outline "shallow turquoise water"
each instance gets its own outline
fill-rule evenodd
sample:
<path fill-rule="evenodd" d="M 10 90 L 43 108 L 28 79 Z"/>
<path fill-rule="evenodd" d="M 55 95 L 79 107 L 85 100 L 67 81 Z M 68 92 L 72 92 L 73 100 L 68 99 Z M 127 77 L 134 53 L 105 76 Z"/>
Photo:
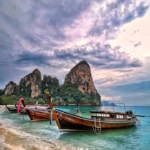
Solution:
<path fill-rule="evenodd" d="M 28 116 L 26 115 L 15 114 L 11 114 L 6 110 L 3 111 L 0 111 L 0 120 L 2 120 L 8 124 L 13 127 L 17 127 L 18 132 L 21 131 L 25 131 L 23 132 L 28 133 L 33 136 L 33 135 L 45 140 L 52 142 L 59 141 L 64 145 L 68 146 L 72 149 L 76 149 L 97 150 L 150 150 L 150 117 L 139 117 L 141 124 L 142 125 L 123 129 L 107 130 L 103 131 L 103 129 L 100 134 L 96 134 L 93 132 L 73 132 L 69 133 L 65 132 L 60 132 L 54 120 L 51 126 L 49 121 L 35 122 L 31 122 Z M 90 113 L 89 114 L 90 110 L 100 109 L 103 110 L 112 110 L 112 107 L 90 107 L 88 106 L 84 107 L 79 107 L 83 117 L 89 117 Z M 127 110 L 132 109 L 135 114 L 145 115 L 146 116 L 150 116 L 150 107 L 126 107 Z M 74 106 L 70 106 L 66 107 L 58 107 L 61 109 L 66 110 L 64 111 L 74 112 L 75 108 Z M 123 107 L 115 107 L 115 110 L 123 111 Z"/>

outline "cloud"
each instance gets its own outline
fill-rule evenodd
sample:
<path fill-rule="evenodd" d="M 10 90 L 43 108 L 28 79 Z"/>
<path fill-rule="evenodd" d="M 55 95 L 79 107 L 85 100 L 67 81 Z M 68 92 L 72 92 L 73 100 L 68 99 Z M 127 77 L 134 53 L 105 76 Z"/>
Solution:
<path fill-rule="evenodd" d="M 119 51 L 119 47 L 112 48 L 109 44 L 104 45 L 100 45 L 100 43 L 97 43 L 97 44 L 91 47 L 92 51 L 92 52 L 87 51 L 85 48 L 84 53 L 87 53 L 83 55 L 80 56 L 91 56 L 92 59 L 88 59 L 89 62 L 92 66 L 104 69 L 108 69 L 123 68 L 130 67 L 128 68 L 141 67 L 142 65 L 142 63 L 137 59 L 132 59 L 126 54 Z"/>
<path fill-rule="evenodd" d="M 149 93 L 150 91 L 150 81 L 143 81 L 145 82 L 135 83 L 129 84 L 117 86 L 115 87 L 113 87 L 113 89 L 121 92 L 122 94 L 124 92 L 129 94 L 134 93 Z"/>
<path fill-rule="evenodd" d="M 74 20 L 76 18 L 84 11 L 90 6 L 90 1 L 88 0 L 82 1 L 76 0 L 78 1 L 70 0 L 66 0 L 58 1 L 60 0 L 53 1 L 49 1 L 47 0 L 43 1 L 39 0 L 32 6 L 34 7 L 39 10 L 37 11 L 40 12 L 42 19 L 46 21 L 47 23 L 55 28 L 56 28 L 58 24 L 58 27 L 62 27 L 62 28 L 67 25 L 72 23 Z M 37 15 L 36 17 L 38 17 Z"/>
<path fill-rule="evenodd" d="M 1 71 L 0 78 L 0 88 L 3 88 L 4 90 L 5 86 L 10 82 L 8 81 L 15 81 L 13 82 L 18 83 L 22 77 L 23 77 L 29 73 L 31 73 L 25 70 L 18 70 L 16 66 L 12 64 L 9 63 L 5 64 L 7 63 L 0 65 L 0 73 Z"/>
<path fill-rule="evenodd" d="M 97 80 L 95 80 L 95 83 L 101 85 L 102 87 L 102 84 L 107 84 L 105 83 L 116 81 L 114 79 L 110 77 L 111 78 L 105 78 Z"/>
<path fill-rule="evenodd" d="M 64 31 L 65 27 L 71 26 L 75 19 L 79 17 L 83 12 L 87 10 L 90 5 L 90 1 L 88 0 L 81 1 L 77 0 L 78 1 L 70 0 L 64 0 L 60 1 L 58 0 L 54 1 L 44 0 L 45 1 L 40 0 L 34 1 L 28 0 L 23 2 L 19 1 L 12 0 L 8 6 L 8 2 L 4 1 L 1 2 L 0 11 L 0 20 L 1 20 L 0 24 L 3 30 L 4 29 L 7 33 L 13 39 L 11 40 L 15 45 L 11 47 L 16 49 L 22 46 L 22 49 L 33 51 L 40 47 L 41 48 L 48 49 L 59 47 L 65 44 L 62 42 L 67 38 Z M 20 45 L 20 46 L 16 44 L 19 41 Z"/>
<path fill-rule="evenodd" d="M 6 33 L 5 30 L 4 30 L 0 28 L 0 40 L 1 38 L 0 43 L 0 48 L 1 52 L 4 51 L 2 52 L 9 50 L 10 50 L 13 45 L 12 40 L 9 35 L 9 34 Z"/>
<path fill-rule="evenodd" d="M 134 47 L 138 47 L 138 46 L 142 45 L 141 42 L 137 42 L 139 43 L 134 44 Z"/>
<path fill-rule="evenodd" d="M 90 29 L 88 33 L 88 35 L 93 36 L 105 36 L 106 39 L 112 39 L 116 36 L 115 32 L 118 31 L 118 28 L 123 25 L 130 22 L 135 19 L 139 17 L 142 17 L 148 10 L 149 6 L 144 3 L 144 1 L 138 4 L 138 2 L 134 1 L 129 1 L 117 0 L 109 3 L 109 2 L 105 4 L 105 10 L 103 6 L 99 7 L 99 14 L 97 18 L 95 20 L 92 27 Z"/>
<path fill-rule="evenodd" d="M 103 85 L 99 85 L 96 82 L 98 91 L 102 97 L 102 100 L 111 100 L 112 102 L 119 103 L 123 103 L 127 106 L 150 106 L 150 100 L 149 102 L 150 96 L 150 81 L 143 81 L 143 82 L 127 84 L 123 85 L 116 86 L 116 85 L 109 86 L 105 87 Z M 108 81 L 109 83 L 109 78 Z M 124 82 L 125 84 L 125 81 Z M 107 99 L 108 98 L 110 99 Z"/>
<path fill-rule="evenodd" d="M 123 87 L 116 87 L 116 89 L 111 89 L 113 85 L 124 84 L 124 82 L 132 83 L 133 81 L 138 82 L 142 80 L 143 76 L 147 78 L 149 77 L 148 66 L 144 68 L 144 62 L 141 62 L 138 58 L 132 57 L 122 52 L 122 48 L 118 46 L 121 42 L 116 44 L 116 47 L 108 44 L 108 40 L 116 38 L 121 26 L 128 23 L 130 28 L 130 22 L 145 15 L 149 8 L 144 0 L 139 2 L 134 0 L 128 1 L 119 0 L 107 1 L 103 0 L 99 1 L 95 0 L 54 0 L 56 1 L 48 0 L 25 0 L 27 1 L 13 0 L 9 1 L 1 0 L 0 5 L 0 48 L 1 52 L 0 59 L 0 86 L 3 87 L 11 80 L 18 82 L 22 77 L 31 72 L 36 68 L 40 70 L 42 74 L 50 75 L 56 77 L 63 83 L 65 76 L 75 64 L 82 60 L 86 60 L 90 64 L 94 77 L 93 79 L 97 86 L 100 94 L 116 99 L 126 96 L 118 90 L 123 88 Z M 141 41 L 144 46 L 144 40 L 132 40 L 134 42 L 130 45 L 133 48 L 140 45 L 139 41 Z M 131 33 L 138 35 L 142 31 L 134 28 Z M 132 85 L 124 87 L 123 90 L 132 87 L 131 90 L 137 89 Z M 142 88 L 148 88 L 143 86 L 138 85 Z M 141 97 L 143 96 L 141 92 Z"/>
<path fill-rule="evenodd" d="M 21 54 L 18 55 L 16 60 L 15 61 L 16 64 L 23 64 L 27 65 L 32 64 L 40 66 L 44 66 L 44 65 L 58 68 L 57 63 L 55 62 L 60 62 L 62 63 L 61 68 L 64 64 L 65 67 L 66 62 L 72 65 L 74 62 L 74 65 L 77 61 L 77 63 L 82 60 L 85 60 L 90 63 L 93 67 L 106 69 L 121 68 L 125 68 L 129 67 L 132 68 L 141 67 L 142 65 L 142 63 L 137 59 L 132 59 L 127 55 L 124 53 L 119 52 L 119 47 L 115 48 L 111 48 L 111 46 L 109 45 L 100 45 L 100 43 L 97 43 L 97 44 L 87 48 L 86 46 L 81 46 L 70 49 L 65 49 L 59 50 L 57 49 L 50 54 L 47 54 L 47 52 L 43 53 L 39 51 L 33 52 L 28 52 L 26 51 Z"/>
<path fill-rule="evenodd" d="M 138 17 L 140 17 L 144 16 L 147 11 L 149 7 L 150 6 L 145 6 L 144 2 L 141 2 L 139 6 L 137 6 L 136 11 Z"/>
<path fill-rule="evenodd" d="M 136 30 L 132 33 L 135 34 L 139 32 L 139 30 Z"/>
<path fill-rule="evenodd" d="M 32 51 L 43 50 L 50 51 L 53 49 L 57 49 L 64 48 L 69 43 L 73 45 L 74 41 L 77 40 L 75 43 L 81 39 L 86 37 L 85 43 L 90 43 L 90 36 L 103 36 L 107 39 L 108 38 L 114 38 L 119 27 L 124 24 L 134 19 L 143 15 L 147 12 L 148 8 L 142 1 L 139 5 L 137 2 L 133 3 L 128 1 L 123 1 L 119 0 L 111 2 L 101 1 L 97 1 L 83 0 L 79 1 L 69 0 L 56 1 L 42 0 L 33 1 L 29 0 L 22 2 L 18 0 L 12 0 L 9 5 L 6 1 L 2 1 L 0 8 L 0 24 L 2 29 L 11 39 L 11 43 L 2 44 L 9 47 L 7 48 L 18 50 L 25 50 Z M 71 40 L 72 32 L 75 32 Z M 79 29 L 82 28 L 82 30 Z"/>
<path fill-rule="evenodd" d="M 42 65 L 42 66 L 46 65 L 50 65 L 50 63 L 48 63 L 48 56 L 38 53 L 28 52 L 23 52 L 22 54 L 18 55 L 18 59 L 14 62 L 17 64 L 22 65 L 33 65 L 33 64 L 38 66 Z"/>

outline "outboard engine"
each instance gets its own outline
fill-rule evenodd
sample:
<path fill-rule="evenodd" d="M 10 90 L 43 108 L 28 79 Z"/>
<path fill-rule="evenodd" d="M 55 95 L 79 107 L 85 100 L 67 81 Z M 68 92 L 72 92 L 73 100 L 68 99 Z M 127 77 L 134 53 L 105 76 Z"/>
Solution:
<path fill-rule="evenodd" d="M 128 110 L 127 112 L 126 110 L 126 114 L 131 117 L 133 114 L 132 110 Z"/>

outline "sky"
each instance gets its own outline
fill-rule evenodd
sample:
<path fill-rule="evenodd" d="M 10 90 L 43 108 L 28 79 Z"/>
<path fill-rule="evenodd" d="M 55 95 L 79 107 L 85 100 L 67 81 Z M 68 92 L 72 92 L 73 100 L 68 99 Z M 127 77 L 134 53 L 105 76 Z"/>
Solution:
<path fill-rule="evenodd" d="M 78 63 L 83 60 L 87 61 L 91 68 L 92 77 L 96 88 L 101 97 L 102 101 L 106 100 L 110 102 L 121 103 L 131 106 L 150 106 L 150 23 L 150 0 L 75 0 L 28 0 L 24 1 L 18 0 L 1 0 L 0 3 L 0 82 L 0 88 L 3 90 L 10 80 L 18 84 L 21 78 L 30 73 L 35 69 L 38 68 L 42 75 L 49 75 L 58 78 L 60 84 L 63 84 L 66 74 Z"/>

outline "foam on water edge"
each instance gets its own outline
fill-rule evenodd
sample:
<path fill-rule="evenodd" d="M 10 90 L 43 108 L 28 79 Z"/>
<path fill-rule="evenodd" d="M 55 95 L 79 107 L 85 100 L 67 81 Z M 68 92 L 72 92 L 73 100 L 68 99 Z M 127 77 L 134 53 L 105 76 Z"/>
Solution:
<path fill-rule="evenodd" d="M 75 148 L 71 146 L 68 146 L 64 145 L 62 141 L 57 140 L 61 134 L 64 134 L 60 132 L 59 131 L 56 126 L 51 126 L 51 132 L 54 136 L 49 137 L 49 139 L 46 137 L 41 137 L 32 133 L 28 133 L 24 131 L 23 131 L 21 126 L 15 126 L 15 122 L 16 120 L 5 118 L 1 116 L 0 117 L 0 121 L 1 127 L 5 128 L 8 131 L 20 137 L 20 138 L 24 138 L 29 140 L 30 141 L 36 143 L 34 144 L 39 146 L 37 147 L 42 150 L 43 150 L 44 147 L 44 150 L 48 149 L 47 145 L 51 145 L 56 148 L 54 149 L 70 150 L 70 149 L 73 150 L 77 149 Z M 7 147 L 9 149 L 16 150 L 26 150 L 23 148 L 18 146 L 12 145 L 8 143 L 2 143 L 3 148 L 4 147 Z M 4 107 L 0 109 L 0 114 L 2 114 L 6 112 L 5 107 Z M 39 130 L 42 131 L 43 134 L 47 132 L 41 129 Z M 56 131 L 58 131 L 57 133 L 56 135 Z M 39 141 L 40 143 L 40 144 L 38 143 Z M 78 149 L 78 150 L 82 150 L 80 149 Z M 13 115 L 15 115 L 14 113 Z"/>

